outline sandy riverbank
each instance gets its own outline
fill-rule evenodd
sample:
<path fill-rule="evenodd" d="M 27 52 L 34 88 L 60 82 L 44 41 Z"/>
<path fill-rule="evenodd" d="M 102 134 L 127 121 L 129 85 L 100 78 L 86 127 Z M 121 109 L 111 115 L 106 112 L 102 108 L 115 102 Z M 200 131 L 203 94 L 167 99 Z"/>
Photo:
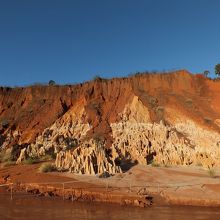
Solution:
<path fill-rule="evenodd" d="M 211 178 L 206 170 L 199 167 L 177 167 L 173 168 L 142 166 L 135 166 L 126 173 L 116 175 L 105 179 L 101 179 L 96 176 L 80 175 L 69 173 L 61 173 L 57 172 L 49 173 L 39 173 L 38 168 L 41 164 L 34 164 L 32 165 L 22 165 L 0 168 L 0 179 L 1 183 L 14 183 L 14 190 L 24 190 L 42 196 L 61 196 L 66 199 L 81 201 L 89 201 L 106 202 L 144 207 L 154 205 L 159 205 L 163 204 L 176 205 L 210 206 L 215 206 L 220 207 L 220 170 L 215 171 L 216 178 Z"/>

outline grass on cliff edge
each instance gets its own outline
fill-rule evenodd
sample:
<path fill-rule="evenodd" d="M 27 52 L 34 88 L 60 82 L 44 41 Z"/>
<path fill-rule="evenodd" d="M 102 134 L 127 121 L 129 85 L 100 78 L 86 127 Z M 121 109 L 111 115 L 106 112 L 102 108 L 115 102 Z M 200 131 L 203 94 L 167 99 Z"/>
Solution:
<path fill-rule="evenodd" d="M 54 164 L 52 163 L 43 163 L 39 168 L 39 172 L 44 173 L 56 171 L 56 168 Z"/>

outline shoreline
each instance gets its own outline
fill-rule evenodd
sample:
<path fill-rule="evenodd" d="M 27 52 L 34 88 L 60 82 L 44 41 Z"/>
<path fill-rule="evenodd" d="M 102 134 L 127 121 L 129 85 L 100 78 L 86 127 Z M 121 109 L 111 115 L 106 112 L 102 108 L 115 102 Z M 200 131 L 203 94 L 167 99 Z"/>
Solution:
<path fill-rule="evenodd" d="M 146 195 L 137 195 L 135 194 L 114 192 L 101 190 L 95 187 L 91 192 L 91 188 L 86 189 L 80 188 L 71 188 L 65 189 L 48 184 L 46 186 L 41 184 L 31 183 L 22 183 L 18 185 L 12 184 L 12 190 L 13 192 L 11 196 L 13 200 L 13 195 L 21 192 L 35 195 L 36 197 L 59 198 L 65 200 L 84 202 L 95 202 L 108 203 L 128 206 L 145 207 L 149 207 L 153 205 L 152 201 L 153 197 Z M 9 185 L 6 191 L 10 194 L 11 186 Z"/>
<path fill-rule="evenodd" d="M 220 207 L 220 179 L 218 175 L 215 179 L 207 178 L 203 171 L 193 170 L 182 168 L 156 168 L 144 166 L 139 166 L 132 168 L 128 173 L 120 174 L 105 179 L 101 179 L 94 176 L 79 175 L 75 175 L 71 173 L 38 173 L 37 171 L 40 164 L 35 164 L 33 165 L 22 165 L 3 168 L 0 169 L 0 183 L 13 183 L 13 194 L 19 191 L 33 194 L 37 196 L 54 197 L 59 197 L 65 200 L 110 203 L 121 205 L 141 207 L 162 206 L 189 206 L 212 207 Z M 181 185 L 178 182 L 182 177 L 186 180 L 187 175 L 187 181 Z M 164 181 L 159 184 L 156 184 L 159 178 Z M 168 183 L 170 179 L 171 181 L 170 186 Z M 187 185 L 189 181 L 192 185 Z M 200 183 L 202 180 L 202 186 Z"/>

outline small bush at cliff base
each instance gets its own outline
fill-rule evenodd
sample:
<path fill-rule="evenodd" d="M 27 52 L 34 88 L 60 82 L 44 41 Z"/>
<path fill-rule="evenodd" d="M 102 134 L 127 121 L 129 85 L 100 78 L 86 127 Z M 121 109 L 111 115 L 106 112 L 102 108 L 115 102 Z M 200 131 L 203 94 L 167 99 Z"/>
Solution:
<path fill-rule="evenodd" d="M 39 172 L 43 173 L 56 171 L 56 168 L 54 164 L 52 163 L 46 163 L 42 164 L 39 168 Z"/>
<path fill-rule="evenodd" d="M 155 161 L 152 161 L 151 166 L 154 167 L 160 167 L 160 164 Z"/>
<path fill-rule="evenodd" d="M 13 161 L 12 154 L 11 156 L 11 152 L 6 151 L 2 151 L 1 153 L 0 151 L 0 162 L 4 162 Z"/>
<path fill-rule="evenodd" d="M 216 176 L 215 170 L 213 168 L 209 168 L 208 171 L 208 173 L 211 178 L 215 178 Z"/>
<path fill-rule="evenodd" d="M 4 163 L 3 166 L 4 167 L 14 166 L 16 163 L 15 161 L 8 161 Z"/>
<path fill-rule="evenodd" d="M 23 161 L 23 164 L 34 164 L 39 162 L 39 159 L 38 158 L 34 158 L 30 157 L 31 158 L 27 158 L 27 159 Z"/>
<path fill-rule="evenodd" d="M 48 161 L 56 159 L 56 154 L 54 153 L 50 153 L 52 154 L 47 154 L 43 156 L 41 156 L 40 161 Z"/>

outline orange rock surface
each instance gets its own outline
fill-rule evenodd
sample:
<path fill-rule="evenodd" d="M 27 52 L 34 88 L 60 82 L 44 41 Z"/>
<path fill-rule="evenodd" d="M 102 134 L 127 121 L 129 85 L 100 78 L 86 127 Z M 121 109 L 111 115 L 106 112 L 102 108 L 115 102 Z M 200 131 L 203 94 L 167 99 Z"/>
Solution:
<path fill-rule="evenodd" d="M 184 70 L 163 74 L 141 74 L 126 78 L 117 78 L 108 80 L 100 79 L 78 85 L 58 86 L 33 86 L 22 88 L 0 88 L 0 120 L 1 124 L 0 135 L 0 146 L 2 150 L 13 148 L 13 156 L 19 163 L 26 157 L 42 156 L 52 149 L 58 156 L 56 163 L 60 168 L 64 167 L 71 170 L 73 166 L 85 163 L 84 158 L 88 164 L 85 168 L 80 166 L 72 172 L 89 173 L 96 173 L 109 169 L 113 172 L 118 172 L 126 161 L 142 164 L 154 162 L 162 164 L 180 165 L 201 164 L 207 167 L 220 166 L 220 152 L 219 148 L 220 140 L 220 81 L 208 79 L 201 75 L 194 75 Z M 105 150 L 98 156 L 91 156 L 97 147 Z M 105 164 L 97 163 L 107 157 Z M 80 155 L 85 155 L 80 160 Z M 85 149 L 89 146 L 90 151 Z M 25 148 L 24 153 L 20 151 Z"/>

